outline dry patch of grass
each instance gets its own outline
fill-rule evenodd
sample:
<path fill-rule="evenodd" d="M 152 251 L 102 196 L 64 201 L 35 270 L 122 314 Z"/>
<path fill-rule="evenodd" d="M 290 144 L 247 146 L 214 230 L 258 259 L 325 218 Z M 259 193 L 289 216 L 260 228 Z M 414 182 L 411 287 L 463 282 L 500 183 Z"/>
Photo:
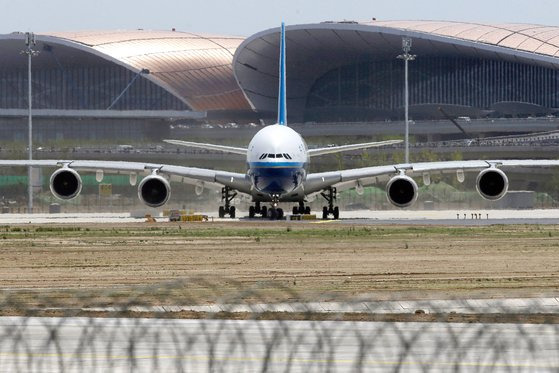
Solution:
<path fill-rule="evenodd" d="M 20 297 L 36 303 L 37 294 L 46 295 L 75 304 L 84 304 L 78 293 L 95 290 L 95 298 L 102 299 L 108 289 L 123 288 L 122 299 L 130 296 L 129 286 L 151 284 L 188 278 L 206 279 L 161 295 L 154 291 L 151 301 L 180 304 L 185 301 L 212 302 L 248 288 L 259 288 L 258 292 L 245 294 L 248 301 L 272 301 L 292 300 L 297 298 L 333 300 L 358 295 L 379 299 L 398 298 L 510 297 L 556 294 L 559 287 L 559 228 L 554 226 L 498 226 L 486 227 L 380 226 L 271 222 L 237 222 L 239 223 L 123 224 L 118 226 L 98 224 L 67 226 L 0 226 L 0 286 L 4 289 L 27 289 Z"/>

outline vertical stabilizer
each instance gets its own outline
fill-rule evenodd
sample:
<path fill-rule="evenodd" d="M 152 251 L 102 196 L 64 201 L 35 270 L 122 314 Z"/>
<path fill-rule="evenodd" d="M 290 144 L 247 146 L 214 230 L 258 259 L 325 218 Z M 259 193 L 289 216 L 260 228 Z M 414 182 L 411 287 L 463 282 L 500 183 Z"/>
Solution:
<path fill-rule="evenodd" d="M 283 21 L 281 25 L 280 46 L 279 69 L 279 81 L 278 104 L 278 124 L 283 125 L 287 125 L 286 93 L 286 77 L 285 54 L 285 27 Z"/>

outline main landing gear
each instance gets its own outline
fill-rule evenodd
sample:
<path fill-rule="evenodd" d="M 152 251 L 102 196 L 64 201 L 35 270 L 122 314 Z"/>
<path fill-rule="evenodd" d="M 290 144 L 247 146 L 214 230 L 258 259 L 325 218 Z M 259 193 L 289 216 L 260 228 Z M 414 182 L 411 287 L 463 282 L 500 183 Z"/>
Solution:
<path fill-rule="evenodd" d="M 282 209 L 277 207 L 279 202 L 279 195 L 272 195 L 272 206 L 269 208 L 260 205 L 260 202 L 255 202 L 255 205 L 249 207 L 249 218 L 254 218 L 256 214 L 261 214 L 262 218 L 268 218 L 271 220 L 280 220 L 284 218 L 284 213 Z"/>
<path fill-rule="evenodd" d="M 323 206 L 323 211 L 322 218 L 326 220 L 331 213 L 334 219 L 339 219 L 339 210 L 338 206 L 334 206 L 336 198 L 336 188 L 330 187 L 320 194 L 327 200 L 328 206 Z"/>
<path fill-rule="evenodd" d="M 282 209 L 277 207 L 277 203 L 272 205 L 269 209 L 265 206 L 260 206 L 260 202 L 256 202 L 254 206 L 249 206 L 249 218 L 254 218 L 258 214 L 260 214 L 262 218 L 268 218 L 271 220 L 280 220 L 284 218 L 284 213 Z"/>
<path fill-rule="evenodd" d="M 268 211 L 266 206 L 262 206 L 261 208 L 260 202 L 256 202 L 254 206 L 250 206 L 249 209 L 249 218 L 254 218 L 256 214 L 261 214 L 262 218 L 267 217 L 267 213 Z"/>
<path fill-rule="evenodd" d="M 222 201 L 224 201 L 224 206 L 219 206 L 218 214 L 220 218 L 224 218 L 228 214 L 230 218 L 235 218 L 236 211 L 235 206 L 231 206 L 231 202 L 237 195 L 237 193 L 229 187 L 223 187 L 222 190 Z"/>
<path fill-rule="evenodd" d="M 299 205 L 297 206 L 293 206 L 293 211 L 292 209 L 293 215 L 297 215 L 298 214 L 302 215 L 304 214 L 309 215 L 311 212 L 310 206 L 306 206 L 305 207 L 304 202 L 299 202 Z"/>

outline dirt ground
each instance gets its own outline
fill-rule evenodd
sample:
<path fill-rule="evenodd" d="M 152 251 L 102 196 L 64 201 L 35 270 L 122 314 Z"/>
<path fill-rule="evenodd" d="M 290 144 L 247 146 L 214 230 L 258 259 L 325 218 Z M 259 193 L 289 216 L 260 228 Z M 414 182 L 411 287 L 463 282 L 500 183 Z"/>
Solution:
<path fill-rule="evenodd" d="M 204 302 L 231 291 L 264 286 L 267 290 L 266 300 L 285 300 L 299 297 L 334 300 L 347 296 L 365 296 L 372 299 L 442 299 L 462 297 L 521 297 L 557 295 L 559 287 L 559 226 L 534 226 L 452 227 L 352 226 L 335 223 L 321 224 L 302 222 L 253 222 L 203 223 L 177 223 L 58 226 L 0 226 L 0 288 L 10 291 L 21 290 L 57 294 L 68 289 L 86 290 L 122 288 L 131 285 L 145 285 L 196 277 L 188 293 Z"/>

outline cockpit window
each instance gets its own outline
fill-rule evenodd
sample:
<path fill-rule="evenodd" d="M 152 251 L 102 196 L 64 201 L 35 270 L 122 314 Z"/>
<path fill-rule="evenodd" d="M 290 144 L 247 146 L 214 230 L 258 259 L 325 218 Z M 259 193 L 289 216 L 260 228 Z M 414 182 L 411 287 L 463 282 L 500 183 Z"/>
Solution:
<path fill-rule="evenodd" d="M 263 153 L 259 158 L 259 160 L 262 160 L 266 158 L 275 158 L 275 159 L 279 158 L 283 158 L 291 160 L 292 158 L 289 154 L 285 153 L 279 153 L 275 154 L 271 153 Z"/>

